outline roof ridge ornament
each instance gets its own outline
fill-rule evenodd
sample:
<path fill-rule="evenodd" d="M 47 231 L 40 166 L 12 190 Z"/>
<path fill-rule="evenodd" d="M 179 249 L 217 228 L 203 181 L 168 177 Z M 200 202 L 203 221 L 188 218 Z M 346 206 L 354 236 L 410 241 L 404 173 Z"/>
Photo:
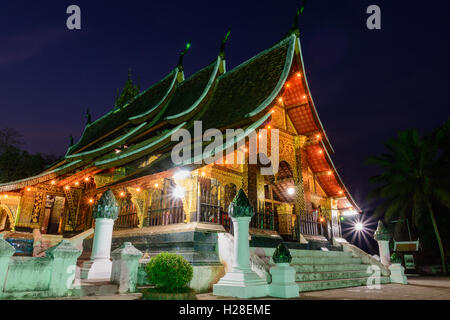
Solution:
<path fill-rule="evenodd" d="M 224 40 L 223 38 L 222 42 L 219 55 L 223 61 L 224 59 L 225 61 L 225 47 L 231 33 L 231 28 L 229 28 L 226 34 Z"/>
<path fill-rule="evenodd" d="M 296 13 L 296 15 L 294 19 L 294 22 L 289 33 L 290 36 L 293 32 L 294 33 L 298 36 L 300 32 L 299 31 L 298 27 L 299 23 L 299 16 L 303 13 L 306 2 L 306 0 L 302 0 L 301 6 L 299 10 Z"/>
<path fill-rule="evenodd" d="M 87 108 L 86 115 L 86 124 L 88 125 L 92 123 L 92 119 L 89 108 Z"/>
<path fill-rule="evenodd" d="M 192 42 L 190 39 L 185 45 L 185 49 L 180 53 L 180 55 L 177 67 L 181 73 L 183 70 L 183 59 L 185 54 L 187 53 L 191 46 Z"/>

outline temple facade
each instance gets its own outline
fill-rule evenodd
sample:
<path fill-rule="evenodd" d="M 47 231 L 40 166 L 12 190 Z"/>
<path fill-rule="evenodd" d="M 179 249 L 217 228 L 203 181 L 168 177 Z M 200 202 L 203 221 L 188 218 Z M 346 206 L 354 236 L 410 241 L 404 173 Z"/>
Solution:
<path fill-rule="evenodd" d="M 334 151 L 320 120 L 308 86 L 303 60 L 298 30 L 293 30 L 279 42 L 231 70 L 226 69 L 224 44 L 218 56 L 202 69 L 189 77 L 185 78 L 182 61 L 161 80 L 123 105 L 112 108 L 110 112 L 93 122 L 89 120 L 79 141 L 70 145 L 64 158 L 39 175 L 0 185 L 0 230 L 18 239 L 38 228 L 43 235 L 70 238 L 94 227 L 93 208 L 105 191 L 112 190 L 119 204 L 119 215 L 114 224 L 113 249 L 125 241 L 132 241 L 137 248 L 149 254 L 165 250 L 183 253 L 194 264 L 218 263 L 218 258 L 211 255 L 218 233 L 233 233 L 227 208 L 240 188 L 244 190 L 256 212 L 249 225 L 253 246 L 271 246 L 274 240 L 301 244 L 316 243 L 332 246 L 334 238 L 341 238 L 341 216 L 361 212 L 334 166 L 332 159 Z M 223 162 L 208 164 L 196 161 L 190 163 L 174 164 L 171 157 L 173 149 L 179 142 L 171 139 L 178 130 L 185 129 L 194 135 L 196 122 L 201 122 L 203 132 L 216 127 L 225 135 L 225 129 L 243 129 L 244 133 L 240 150 L 234 149 L 231 158 L 240 151 L 244 153 L 244 163 L 229 162 L 230 152 L 223 152 Z M 269 145 L 266 151 L 259 152 L 257 164 L 249 162 L 252 147 L 245 138 L 258 131 L 266 129 Z M 263 156 L 272 159 L 271 135 L 277 129 L 279 168 L 273 175 L 261 174 Z M 89 237 L 84 245 L 89 249 Z M 228 150 L 224 144 L 221 149 Z"/>

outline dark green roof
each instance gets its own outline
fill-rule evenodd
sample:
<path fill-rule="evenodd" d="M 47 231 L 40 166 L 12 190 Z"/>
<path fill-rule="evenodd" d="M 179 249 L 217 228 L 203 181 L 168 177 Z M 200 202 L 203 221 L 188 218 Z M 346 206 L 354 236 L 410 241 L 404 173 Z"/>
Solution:
<path fill-rule="evenodd" d="M 67 154 L 71 154 L 86 146 L 97 139 L 107 134 L 116 128 L 127 122 L 130 117 L 139 115 L 149 110 L 159 103 L 169 91 L 176 76 L 176 71 L 174 70 L 159 82 L 137 96 L 130 102 L 117 110 L 113 110 L 86 127 L 84 132 L 78 143 L 70 148 Z"/>
<path fill-rule="evenodd" d="M 216 61 L 199 71 L 189 78 L 178 84 L 172 97 L 165 108 L 165 110 L 160 119 L 163 120 L 168 117 L 172 117 L 177 115 L 189 109 L 202 95 L 206 89 L 209 81 L 211 77 L 215 72 L 218 61 Z"/>
<path fill-rule="evenodd" d="M 205 113 L 200 117 L 203 122 L 203 129 L 212 128 L 223 128 L 237 123 L 246 117 L 246 115 L 256 109 L 275 92 L 278 84 L 285 81 L 280 81 L 286 66 L 289 48 L 293 48 L 294 37 L 289 37 L 273 47 L 263 52 L 232 70 L 219 77 L 218 83 L 215 90 L 206 106 Z"/>

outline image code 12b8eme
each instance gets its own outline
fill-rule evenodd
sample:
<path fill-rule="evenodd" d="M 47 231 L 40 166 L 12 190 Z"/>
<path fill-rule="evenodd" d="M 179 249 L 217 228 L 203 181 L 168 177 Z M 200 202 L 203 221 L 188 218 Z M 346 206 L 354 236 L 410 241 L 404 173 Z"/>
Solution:
<path fill-rule="evenodd" d="M 124 2 L 43 0 L 38 2 L 3 2 L 0 7 L 0 244 L 0 303 L 48 303 L 50 307 L 72 303 L 88 304 L 95 300 L 129 303 L 145 312 L 150 307 L 173 319 L 276 318 L 286 311 L 296 315 L 309 308 L 333 312 L 342 299 L 367 310 L 368 299 L 388 306 L 388 300 L 404 300 L 393 312 L 412 310 L 407 301 L 450 299 L 449 261 L 450 257 L 450 133 L 448 93 L 450 67 L 447 18 L 448 4 L 435 0 L 425 6 L 417 0 L 407 2 L 331 0 L 239 1 L 132 1 Z"/>

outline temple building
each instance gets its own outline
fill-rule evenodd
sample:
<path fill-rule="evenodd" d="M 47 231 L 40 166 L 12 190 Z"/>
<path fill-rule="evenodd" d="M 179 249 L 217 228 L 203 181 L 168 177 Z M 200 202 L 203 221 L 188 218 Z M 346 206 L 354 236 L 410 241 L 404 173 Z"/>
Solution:
<path fill-rule="evenodd" d="M 119 204 L 119 215 L 114 224 L 112 247 L 116 248 L 125 241 L 131 241 L 135 247 L 151 256 L 160 251 L 180 252 L 194 265 L 220 265 L 217 249 L 218 234 L 232 233 L 228 212 L 229 205 L 240 188 L 244 190 L 256 212 L 250 223 L 251 247 L 274 247 L 283 240 L 292 248 L 313 250 L 326 247 L 329 251 L 338 250 L 335 239 L 341 239 L 341 216 L 362 212 L 345 185 L 332 160 L 334 151 L 320 119 L 309 88 L 303 61 L 298 29 L 293 29 L 282 40 L 231 70 L 226 69 L 225 44 L 208 65 L 186 78 L 183 69 L 183 59 L 158 82 L 95 121 L 88 120 L 80 140 L 70 145 L 63 159 L 39 175 L 0 185 L 0 231 L 8 231 L 11 239 L 24 238 L 38 227 L 45 237 L 70 238 L 94 227 L 93 209 L 100 198 L 107 190 L 112 190 Z M 225 160 L 221 163 L 191 163 L 173 164 L 171 152 L 179 142 L 171 138 L 179 129 L 185 129 L 194 135 L 194 124 L 201 120 L 203 132 L 216 127 L 225 135 L 225 130 L 242 128 L 246 136 L 265 128 L 270 141 L 271 132 L 277 128 L 279 139 L 279 169 L 274 175 L 262 175 L 263 162 L 249 163 L 249 141 L 244 141 L 245 162 L 238 164 Z M 92 240 L 91 236 L 84 240 L 85 251 L 81 257 L 88 258 Z M 266 157 L 270 157 L 272 150 L 269 145 Z"/>

